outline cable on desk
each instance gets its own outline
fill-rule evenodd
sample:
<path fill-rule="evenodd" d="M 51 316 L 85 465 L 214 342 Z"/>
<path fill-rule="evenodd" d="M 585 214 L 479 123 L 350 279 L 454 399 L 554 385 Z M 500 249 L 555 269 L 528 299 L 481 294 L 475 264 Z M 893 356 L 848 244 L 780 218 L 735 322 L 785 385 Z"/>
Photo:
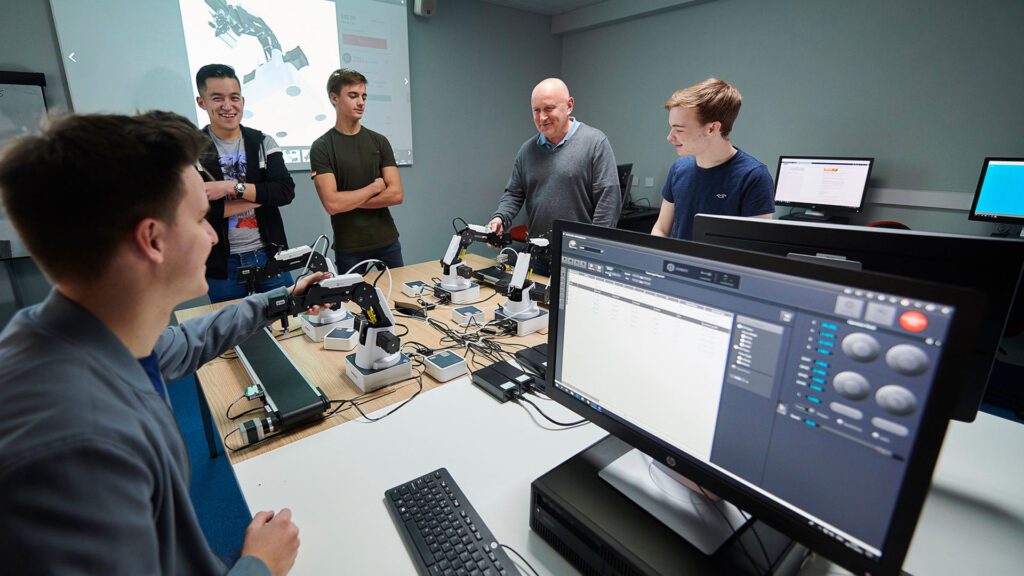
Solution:
<path fill-rule="evenodd" d="M 530 570 L 535 576 L 539 576 L 538 572 L 521 554 L 511 547 L 505 544 L 500 544 L 501 547 L 511 552 L 523 562 Z"/>
<path fill-rule="evenodd" d="M 514 402 L 524 402 L 532 407 L 544 418 L 553 424 L 562 427 L 568 428 L 578 426 L 589 423 L 589 420 L 585 419 L 586 418 L 573 422 L 561 422 L 556 420 L 545 414 L 539 406 L 530 400 L 521 395 L 513 399 Z"/>
<path fill-rule="evenodd" d="M 762 574 L 769 576 L 772 572 L 772 564 L 769 560 L 766 571 L 762 571 L 760 566 L 756 562 L 740 538 L 737 538 L 737 531 L 732 525 L 730 521 L 723 511 L 718 506 L 716 501 L 711 498 L 702 486 L 697 485 L 700 491 L 712 506 L 720 515 L 732 532 L 732 538 L 736 538 L 737 543 L 743 553 L 750 562 L 757 574 Z"/>
<path fill-rule="evenodd" d="M 420 394 L 423 390 L 422 372 L 418 372 L 415 376 L 401 380 L 392 384 L 396 384 L 414 379 L 418 381 L 418 388 L 416 392 L 402 403 L 396 406 L 381 416 L 374 418 L 367 416 L 360 407 L 360 403 L 356 403 L 352 405 L 360 414 L 365 419 L 371 422 L 376 422 L 385 418 L 408 404 Z"/>
<path fill-rule="evenodd" d="M 401 334 L 395 334 L 395 336 L 400 338 L 405 336 L 409 334 L 409 327 L 404 324 L 398 323 L 395 324 L 405 329 L 405 332 Z"/>

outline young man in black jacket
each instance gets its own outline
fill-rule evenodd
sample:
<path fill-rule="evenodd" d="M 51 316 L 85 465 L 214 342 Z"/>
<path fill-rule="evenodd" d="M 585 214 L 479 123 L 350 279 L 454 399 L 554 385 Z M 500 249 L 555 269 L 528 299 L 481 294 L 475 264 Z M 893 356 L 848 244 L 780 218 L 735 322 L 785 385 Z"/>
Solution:
<path fill-rule="evenodd" d="M 211 123 L 202 129 L 210 140 L 210 146 L 199 160 L 207 173 L 205 186 L 210 208 L 207 218 L 218 235 L 218 242 L 211 252 L 206 264 L 206 275 L 211 303 L 245 297 L 250 287 L 237 281 L 237 269 L 243 266 L 264 266 L 272 252 L 269 248 L 283 249 L 288 246 L 279 207 L 289 204 L 294 197 L 294 183 L 285 166 L 282 152 L 272 137 L 261 132 L 241 125 L 244 107 L 239 81 L 232 67 L 219 64 L 211 64 L 201 67 L 196 76 L 198 106 L 207 112 Z M 288 272 L 252 286 L 256 292 L 264 292 L 293 283 Z"/>

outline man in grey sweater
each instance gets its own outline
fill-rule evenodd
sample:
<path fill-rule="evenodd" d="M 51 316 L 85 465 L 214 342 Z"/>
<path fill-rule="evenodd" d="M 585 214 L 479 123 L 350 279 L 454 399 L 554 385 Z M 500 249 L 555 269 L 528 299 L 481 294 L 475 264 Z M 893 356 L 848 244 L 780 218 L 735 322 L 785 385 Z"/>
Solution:
<path fill-rule="evenodd" d="M 621 209 L 621 197 L 614 154 L 604 133 L 571 117 L 574 102 L 565 83 L 558 78 L 549 78 L 538 84 L 532 92 L 531 101 L 534 122 L 539 132 L 538 136 L 532 137 L 522 145 L 516 156 L 511 176 L 489 226 L 491 230 L 500 233 L 507 229 L 524 204 L 527 212 L 527 231 L 532 238 L 549 233 L 555 218 L 612 227 L 617 224 Z M 550 275 L 545 261 L 534 267 L 539 274 Z"/>
<path fill-rule="evenodd" d="M 175 305 L 206 293 L 205 262 L 218 237 L 205 218 L 209 205 L 195 162 L 206 140 L 186 119 L 172 113 L 152 112 L 139 116 L 70 116 L 56 121 L 43 135 L 26 137 L 9 147 L 0 160 L 0 194 L 7 212 L 29 251 L 55 286 L 45 302 L 19 312 L 0 335 L 0 551 L 5 571 L 16 574 L 225 574 L 229 569 L 210 549 L 199 526 L 188 492 L 189 460 L 166 395 L 165 382 L 191 374 L 204 363 L 266 326 L 268 294 L 255 295 L 211 314 L 168 327 L 166 322 Z M 292 567 L 300 541 L 289 509 L 257 513 L 247 529 L 239 558 L 230 575 L 283 575 Z M 299 291 L 325 275 L 314 275 L 296 285 Z"/>

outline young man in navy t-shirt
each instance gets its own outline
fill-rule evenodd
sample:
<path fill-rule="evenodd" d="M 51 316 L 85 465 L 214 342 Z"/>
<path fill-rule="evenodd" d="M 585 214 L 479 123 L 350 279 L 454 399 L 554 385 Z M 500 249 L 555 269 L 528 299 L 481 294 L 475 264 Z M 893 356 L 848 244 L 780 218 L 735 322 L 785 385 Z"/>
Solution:
<path fill-rule="evenodd" d="M 675 147 L 680 158 L 672 164 L 662 191 L 663 201 L 658 219 L 652 230 L 653 235 L 691 240 L 694 215 L 698 213 L 771 218 L 774 212 L 773 181 L 767 167 L 755 158 L 733 146 L 728 138 L 742 103 L 741 93 L 725 82 L 712 77 L 693 86 L 676 91 L 664 104 L 669 113 L 670 131 L 666 139 Z"/>

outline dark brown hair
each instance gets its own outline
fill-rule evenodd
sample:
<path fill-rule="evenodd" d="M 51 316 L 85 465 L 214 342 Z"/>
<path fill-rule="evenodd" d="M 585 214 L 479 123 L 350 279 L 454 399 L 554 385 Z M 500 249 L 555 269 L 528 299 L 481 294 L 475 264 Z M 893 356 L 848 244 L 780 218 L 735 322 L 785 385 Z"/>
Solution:
<path fill-rule="evenodd" d="M 347 68 L 342 68 L 333 72 L 329 77 L 327 83 L 327 89 L 329 94 L 338 94 L 344 86 L 361 84 L 366 85 L 367 81 L 366 77 L 356 70 Z"/>
<path fill-rule="evenodd" d="M 86 281 L 104 272 L 119 245 L 142 219 L 153 217 L 171 223 L 184 194 L 181 175 L 183 168 L 194 164 L 208 140 L 187 119 L 174 113 L 153 111 L 135 116 L 109 115 L 68 115 L 51 119 L 41 134 L 26 136 L 12 142 L 0 156 L 0 198 L 8 215 L 29 251 L 52 280 Z"/>

